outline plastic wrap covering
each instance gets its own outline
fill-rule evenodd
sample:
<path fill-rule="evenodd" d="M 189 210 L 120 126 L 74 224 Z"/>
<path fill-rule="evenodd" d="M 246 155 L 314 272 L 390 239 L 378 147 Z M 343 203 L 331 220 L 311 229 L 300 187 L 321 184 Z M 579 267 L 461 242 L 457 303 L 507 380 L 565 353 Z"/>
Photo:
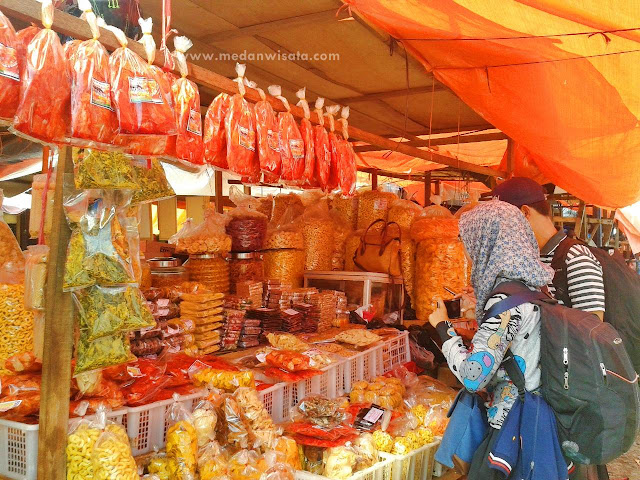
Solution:
<path fill-rule="evenodd" d="M 459 234 L 458 219 L 454 218 L 450 211 L 438 204 L 436 204 L 425 208 L 414 220 L 411 229 L 411 238 L 417 242 L 425 240 L 442 239 L 453 239 L 457 238 Z"/>
<path fill-rule="evenodd" d="M 204 151 L 202 133 L 202 120 L 200 110 L 200 96 L 197 84 L 186 78 L 189 73 L 185 53 L 192 46 L 192 42 L 184 36 L 174 38 L 176 60 L 181 77 L 174 82 L 171 88 L 173 104 L 175 111 L 178 132 L 177 136 L 169 140 L 169 154 L 181 160 L 196 164 L 204 164 Z"/>
<path fill-rule="evenodd" d="M 53 207 L 55 184 L 55 171 L 50 177 L 47 186 L 47 174 L 38 174 L 33 176 L 32 189 L 32 199 L 29 220 L 29 233 L 32 238 L 38 238 L 40 231 L 40 226 L 43 213 L 43 196 L 46 196 L 46 208 L 44 226 L 44 233 L 47 237 L 51 232 L 53 217 Z"/>
<path fill-rule="evenodd" d="M 469 282 L 468 262 L 464 250 L 463 244 L 457 239 L 432 239 L 419 242 L 417 248 L 414 287 L 415 307 L 417 318 L 426 322 L 430 313 L 434 312 L 437 297 L 444 298 L 451 296 L 443 289 L 444 285 L 455 292 L 460 292 Z"/>
<path fill-rule="evenodd" d="M 357 229 L 358 207 L 359 199 L 357 195 L 350 197 L 345 197 L 336 193 L 331 200 L 331 208 L 333 213 L 352 229 Z"/>
<path fill-rule="evenodd" d="M 315 101 L 315 112 L 318 118 L 319 124 L 313 127 L 314 139 L 314 152 L 316 157 L 315 174 L 315 181 L 319 187 L 326 191 L 328 187 L 331 164 L 331 147 L 327 130 L 324 127 L 324 116 L 322 111 L 324 104 L 324 98 L 320 97 Z"/>
<path fill-rule="evenodd" d="M 17 32 L 16 33 L 16 45 L 20 77 L 21 81 L 25 79 L 27 68 L 27 56 L 28 46 L 35 36 L 39 33 L 41 29 L 35 25 L 31 25 Z"/>
<path fill-rule="evenodd" d="M 105 48 L 98 40 L 100 33 L 97 19 L 91 8 L 90 0 L 79 0 L 78 4 L 83 13 L 84 18 L 89 24 L 93 38 L 79 44 L 75 53 L 70 59 L 69 63 L 72 82 L 71 101 L 71 134 L 75 144 L 86 146 L 107 145 L 113 143 L 118 127 L 117 117 L 112 105 L 109 63 L 109 55 Z"/>
<path fill-rule="evenodd" d="M 170 408 L 168 421 L 171 425 L 167 432 L 167 443 L 166 447 L 167 457 L 174 462 L 176 469 L 175 473 L 171 477 L 172 480 L 194 480 L 196 475 L 198 444 L 197 432 L 193 424 L 193 417 L 184 408 L 181 404 L 176 401 Z"/>
<path fill-rule="evenodd" d="M 401 266 L 403 279 L 406 291 L 410 298 L 413 306 L 415 301 L 414 293 L 415 273 L 416 251 L 416 243 L 405 235 L 401 241 L 401 248 L 400 252 L 401 258 Z"/>
<path fill-rule="evenodd" d="M 9 372 L 3 368 L 7 359 L 17 354 L 25 352 L 31 352 L 33 349 L 33 334 L 34 320 L 33 313 L 25 309 L 24 302 L 24 287 L 23 283 L 15 284 L 0 283 L 0 313 L 3 319 L 2 335 L 0 337 L 0 373 L 5 374 Z"/>
<path fill-rule="evenodd" d="M 300 196 L 296 194 L 282 194 L 282 193 L 275 196 L 273 200 L 273 208 L 271 218 L 272 223 L 281 223 L 282 216 L 290 209 L 289 216 L 292 220 L 299 215 L 303 213 L 304 207 Z"/>
<path fill-rule="evenodd" d="M 264 252 L 264 274 L 266 280 L 280 280 L 282 283 L 290 285 L 294 288 L 298 288 L 302 287 L 303 281 L 305 259 L 305 255 L 304 251 L 295 249 L 280 249 L 276 250 L 268 250 Z"/>
<path fill-rule="evenodd" d="M 239 93 L 231 97 L 228 112 L 225 119 L 225 127 L 227 150 L 227 161 L 229 170 L 254 182 L 259 176 L 260 170 L 259 161 L 256 154 L 255 123 L 254 114 L 250 105 L 244 98 L 245 89 L 244 82 L 245 65 L 237 64 L 236 69 L 238 76 L 237 80 Z"/>
<path fill-rule="evenodd" d="M 96 480 L 139 480 L 136 462 L 132 454 L 129 438 L 124 428 L 119 425 L 113 425 L 111 430 L 105 430 L 98 439 L 95 444 L 91 455 L 94 474 L 92 478 Z"/>
<path fill-rule="evenodd" d="M 132 204 L 138 204 L 151 202 L 169 198 L 175 196 L 175 192 L 169 183 L 163 168 L 159 160 L 154 159 L 137 161 L 131 163 L 135 172 L 136 180 L 139 186 L 135 191 L 132 200 Z"/>
<path fill-rule="evenodd" d="M 236 293 L 236 286 L 241 283 L 246 282 L 262 282 L 264 275 L 263 261 L 261 257 L 257 255 L 246 258 L 233 256 L 230 262 L 230 279 L 232 279 L 231 286 L 231 293 Z"/>
<path fill-rule="evenodd" d="M 230 289 L 229 264 L 224 257 L 217 255 L 196 255 L 190 257 L 185 266 L 189 274 L 190 281 L 201 283 L 214 292 L 224 293 L 228 293 Z"/>
<path fill-rule="evenodd" d="M 64 52 L 57 33 L 50 29 L 53 22 L 54 8 L 51 0 L 42 0 L 42 21 L 45 28 L 39 31 L 28 46 L 27 57 L 27 69 L 21 85 L 20 101 L 14 120 L 13 129 L 26 137 L 48 143 L 61 143 L 65 141 L 70 115 L 70 107 L 71 85 Z"/>
<path fill-rule="evenodd" d="M 222 169 L 228 169 L 226 143 L 225 124 L 225 120 L 230 104 L 230 96 L 224 93 L 222 93 L 215 97 L 207 111 L 205 118 L 203 137 L 205 162 L 213 166 Z"/>
<path fill-rule="evenodd" d="M 17 44 L 18 42 L 15 30 L 6 16 L 0 12 L 0 124 L 10 124 L 14 116 L 20 100 L 20 63 L 26 61 L 26 57 L 19 58 L 18 53 Z"/>
<path fill-rule="evenodd" d="M 109 27 L 118 40 L 121 46 L 112 53 L 110 59 L 110 80 L 114 105 L 118 118 L 120 134 L 135 135 L 154 135 L 158 136 L 173 135 L 177 133 L 174 115 L 170 105 L 167 101 L 168 92 L 163 90 L 162 85 L 166 86 L 166 81 L 158 77 L 157 73 L 150 66 L 153 62 L 153 56 L 155 52 L 155 44 L 150 34 L 151 26 L 148 20 L 140 19 L 144 34 L 142 41 L 148 56 L 149 64 L 127 47 L 128 40 L 122 31 L 114 27 Z"/>
<path fill-rule="evenodd" d="M 332 270 L 340 271 L 345 270 L 345 258 L 347 241 L 352 231 L 350 225 L 346 225 L 340 220 L 338 220 L 334 215 L 333 238 L 333 249 L 331 261 L 332 266 Z"/>
<path fill-rule="evenodd" d="M 355 193 L 357 172 L 356 156 L 352 146 L 348 141 L 349 136 L 347 119 L 349 115 L 349 107 L 343 107 L 341 114 L 342 132 L 343 139 L 340 139 L 339 144 L 340 152 L 338 164 L 338 185 L 343 195 L 347 196 L 351 196 Z"/>
<path fill-rule="evenodd" d="M 346 241 L 345 250 L 345 267 L 344 267 L 346 271 L 359 271 L 360 269 L 355 265 L 354 260 L 355 255 L 361 243 L 361 239 L 363 234 L 364 234 L 364 230 L 358 230 L 351 233 L 348 237 Z"/>
<path fill-rule="evenodd" d="M 358 208 L 358 229 L 365 229 L 373 222 L 380 219 L 387 221 L 389 208 L 397 198 L 393 193 L 374 190 L 367 190 L 359 193 Z M 382 222 L 380 225 L 375 226 L 373 230 L 380 230 L 383 226 Z"/>
<path fill-rule="evenodd" d="M 265 183 L 275 182 L 279 179 L 281 171 L 280 144 L 277 119 L 273 108 L 262 89 L 256 88 L 261 98 L 255 105 L 256 127 L 258 149 L 260 168 L 265 176 Z"/>
<path fill-rule="evenodd" d="M 267 219 L 265 215 L 254 210 L 244 207 L 238 207 L 230 212 L 230 219 L 226 227 L 226 232 L 231 237 L 232 243 L 231 251 L 235 252 L 252 252 L 262 249 L 267 231 Z"/>
<path fill-rule="evenodd" d="M 287 111 L 278 113 L 278 128 L 280 140 L 281 172 L 280 178 L 289 184 L 298 184 L 301 182 L 305 166 L 305 147 L 303 138 L 293 116 L 290 111 L 290 106 L 286 98 L 282 96 L 281 86 L 276 85 L 270 85 L 269 90 L 270 94 L 281 100 Z"/>
<path fill-rule="evenodd" d="M 340 109 L 339 105 L 333 105 L 326 108 L 326 115 L 329 120 L 329 144 L 331 155 L 331 161 L 328 178 L 327 191 L 333 191 L 339 186 L 339 167 L 341 150 L 339 138 L 335 131 L 335 116 Z"/>
<path fill-rule="evenodd" d="M 26 260 L 25 265 L 25 307 L 30 310 L 39 310 L 43 311 L 45 307 L 44 291 L 46 282 L 47 268 L 47 263 L 49 251 L 49 247 L 45 245 L 34 245 L 28 247 L 28 251 L 25 255 Z"/>
<path fill-rule="evenodd" d="M 314 138 L 314 130 L 310 120 L 310 110 L 309 105 L 306 99 L 306 89 L 302 88 L 295 94 L 299 99 L 297 106 L 301 107 L 304 112 L 304 117 L 300 121 L 300 131 L 304 142 L 305 152 L 304 164 L 305 164 L 301 183 L 306 186 L 314 186 L 318 185 L 315 179 L 315 166 L 316 160 Z"/>
<path fill-rule="evenodd" d="M 132 162 L 132 158 L 124 154 L 117 152 L 108 152 L 92 149 L 74 148 L 72 156 L 74 167 L 74 177 L 76 189 L 138 189 L 138 184 Z"/>
<path fill-rule="evenodd" d="M 332 269 L 333 243 L 333 236 L 334 224 L 329 212 L 326 201 L 323 201 L 313 206 L 308 208 L 303 215 L 302 227 L 302 231 L 304 239 L 305 257 L 305 270 L 315 270 L 326 271 Z"/>
<path fill-rule="evenodd" d="M 227 254 L 231 249 L 231 239 L 225 232 L 226 217 L 210 209 L 205 212 L 205 219 L 203 223 L 195 227 L 187 234 L 181 237 L 176 245 L 176 251 L 180 253 L 197 254 L 208 254 L 212 253 L 219 254 Z"/>
<path fill-rule="evenodd" d="M 408 236 L 411 226 L 415 218 L 421 213 L 422 209 L 419 205 L 409 200 L 397 199 L 391 205 L 388 211 L 388 221 L 397 223 L 402 230 L 404 241 L 405 234 Z"/>

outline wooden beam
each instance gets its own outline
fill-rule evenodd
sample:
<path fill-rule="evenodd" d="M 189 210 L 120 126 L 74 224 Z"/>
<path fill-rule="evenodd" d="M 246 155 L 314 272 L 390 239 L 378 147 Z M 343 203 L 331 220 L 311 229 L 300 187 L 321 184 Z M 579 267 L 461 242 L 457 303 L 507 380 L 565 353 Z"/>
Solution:
<path fill-rule="evenodd" d="M 357 96 L 337 98 L 336 101 L 342 104 L 349 104 L 365 102 L 376 100 L 381 100 L 390 98 L 401 97 L 421 94 L 441 91 L 444 90 L 448 90 L 443 84 L 437 83 L 433 89 L 432 86 L 413 87 L 415 88 L 384 91 L 373 93 L 367 93 Z"/>
<path fill-rule="evenodd" d="M 46 304 L 45 317 L 40 412 L 38 443 L 38 480 L 59 480 L 65 478 L 66 464 L 65 450 L 67 441 L 71 379 L 71 365 L 74 331 L 74 319 L 71 294 L 62 290 L 70 231 L 65 218 L 63 208 L 63 187 L 66 177 L 71 176 L 73 171 L 71 147 L 63 147 L 59 151 L 53 206 L 52 231 L 50 237 L 46 286 L 45 291 Z"/>
<path fill-rule="evenodd" d="M 372 172 L 371 174 L 371 178 L 372 190 L 377 190 L 378 186 L 378 176 L 376 172 Z"/>
<path fill-rule="evenodd" d="M 258 24 L 206 35 L 198 39 L 206 43 L 217 43 L 240 37 L 247 37 L 265 33 L 276 30 L 281 30 L 297 26 L 313 23 L 323 23 L 333 21 L 338 21 L 336 14 L 337 9 L 333 9 L 309 14 L 286 18 L 269 22 Z"/>
<path fill-rule="evenodd" d="M 424 205 L 425 207 L 429 205 L 430 205 L 431 185 L 431 172 L 427 172 L 424 176 Z"/>
<path fill-rule="evenodd" d="M 608 219 L 612 221 L 611 222 L 610 224 L 606 224 L 603 228 L 603 237 L 602 246 L 604 247 L 608 246 L 611 239 L 611 237 L 614 225 L 615 211 L 613 211 L 608 215 Z"/>
<path fill-rule="evenodd" d="M 581 235 L 583 228 L 585 212 L 586 207 L 585 203 L 581 201 L 579 206 L 578 213 L 576 220 L 576 224 L 574 229 L 576 238 L 582 238 Z"/>
<path fill-rule="evenodd" d="M 515 142 L 510 137 L 507 144 L 507 174 L 510 178 L 513 174 L 515 166 Z"/>
<path fill-rule="evenodd" d="M 429 146 L 434 147 L 442 145 L 454 145 L 458 143 L 473 143 L 489 141 L 504 140 L 508 138 L 503 132 L 496 132 L 494 133 L 474 134 L 457 136 L 457 135 L 440 138 L 432 138 L 430 143 L 428 139 L 424 139 L 402 142 L 404 145 L 418 147 L 425 147 Z M 360 153 L 364 152 L 381 150 L 381 148 L 373 145 L 362 145 L 355 147 L 355 151 Z"/>

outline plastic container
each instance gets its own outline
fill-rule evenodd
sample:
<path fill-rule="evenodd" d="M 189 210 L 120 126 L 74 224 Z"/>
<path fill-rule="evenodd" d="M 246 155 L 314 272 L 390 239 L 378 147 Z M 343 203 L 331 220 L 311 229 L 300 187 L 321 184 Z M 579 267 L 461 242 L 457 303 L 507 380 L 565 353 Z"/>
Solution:
<path fill-rule="evenodd" d="M 153 287 L 170 287 L 189 280 L 189 275 L 186 268 L 181 265 L 181 261 L 179 259 L 172 257 L 151 258 L 148 262 L 151 269 L 151 282 Z"/>
<path fill-rule="evenodd" d="M 210 289 L 216 292 L 225 293 L 229 293 L 230 288 L 229 265 L 225 257 L 217 254 L 203 254 L 201 255 L 191 255 L 185 265 L 191 281 L 202 283 Z"/>
<path fill-rule="evenodd" d="M 236 284 L 247 281 L 256 281 L 261 282 L 264 278 L 264 268 L 262 256 L 259 252 L 253 252 L 251 253 L 235 253 L 231 254 L 231 258 L 229 264 L 229 268 L 231 283 L 231 293 L 236 294 Z"/>
<path fill-rule="evenodd" d="M 289 284 L 294 288 L 301 288 L 303 283 L 305 254 L 303 250 L 291 249 L 278 249 L 276 250 L 268 250 L 264 251 L 264 277 L 268 280 L 279 280 L 284 284 Z"/>
<path fill-rule="evenodd" d="M 436 438 L 433 442 L 423 446 L 405 455 L 396 455 L 384 453 L 379 453 L 380 458 L 392 462 L 392 476 L 388 480 L 430 480 L 441 473 L 441 469 L 435 461 L 435 454 L 439 447 L 441 442 L 441 438 Z"/>
<path fill-rule="evenodd" d="M 265 408 L 271 416 L 275 423 L 281 423 L 287 421 L 290 416 L 290 410 L 292 405 L 291 398 L 291 385 L 283 383 L 279 383 L 258 392 L 260 398 Z"/>
<path fill-rule="evenodd" d="M 392 480 L 393 466 L 393 461 L 389 459 L 385 459 L 362 471 L 353 473 L 349 478 L 349 480 Z M 296 471 L 295 476 L 296 480 L 329 480 L 328 477 L 314 474 L 304 471 Z"/>
<path fill-rule="evenodd" d="M 397 336 L 385 341 L 382 351 L 383 361 L 383 372 L 388 372 L 398 365 L 402 365 L 412 360 L 411 359 L 409 340 L 409 335 L 408 331 L 399 331 Z"/>
<path fill-rule="evenodd" d="M 343 392 L 351 392 L 353 383 L 360 381 L 369 381 L 376 377 L 384 373 L 383 356 L 383 351 L 384 345 L 380 344 L 372 347 L 346 360 L 343 377 Z"/>

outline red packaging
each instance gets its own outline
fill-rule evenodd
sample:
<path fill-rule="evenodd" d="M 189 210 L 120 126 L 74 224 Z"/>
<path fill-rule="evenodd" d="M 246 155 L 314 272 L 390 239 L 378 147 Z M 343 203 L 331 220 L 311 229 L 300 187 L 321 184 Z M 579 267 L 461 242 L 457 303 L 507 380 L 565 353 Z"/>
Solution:
<path fill-rule="evenodd" d="M 192 42 L 186 37 L 182 36 L 174 39 L 176 61 L 182 77 L 173 82 L 171 89 L 178 130 L 178 134 L 175 138 L 175 143 L 170 141 L 171 146 L 175 145 L 175 150 L 170 148 L 169 154 L 179 159 L 195 164 L 204 164 L 204 149 L 202 135 L 202 120 L 200 112 L 200 97 L 198 88 L 195 83 L 187 79 L 188 69 L 185 53 L 192 46 Z"/>
<path fill-rule="evenodd" d="M 42 0 L 42 22 L 45 28 L 34 37 L 27 49 L 27 71 L 22 83 L 20 102 L 14 120 L 13 129 L 24 136 L 44 142 L 61 143 L 65 141 L 67 128 L 70 122 L 70 83 L 64 51 L 56 32 L 50 30 L 53 20 L 54 8 L 50 0 Z"/>
<path fill-rule="evenodd" d="M 221 92 L 213 101 L 207 111 L 204 123 L 204 154 L 206 163 L 219 168 L 224 169 L 228 168 L 226 153 L 225 119 L 229 109 L 230 101 L 229 95 Z"/>
<path fill-rule="evenodd" d="M 320 97 L 316 100 L 315 109 L 320 124 L 313 127 L 314 131 L 314 151 L 316 156 L 315 173 L 315 181 L 323 190 L 327 190 L 328 186 L 331 164 L 331 147 L 328 133 L 324 127 L 324 118 L 322 110 L 324 103 L 324 98 Z"/>
<path fill-rule="evenodd" d="M 316 159 L 314 143 L 313 128 L 310 119 L 310 111 L 308 103 L 305 98 L 306 88 L 302 88 L 296 94 L 300 100 L 297 105 L 303 109 L 305 117 L 300 120 L 300 130 L 304 143 L 305 152 L 304 161 L 304 168 L 302 176 L 302 185 L 307 186 L 316 186 L 315 177 L 315 167 Z"/>
<path fill-rule="evenodd" d="M 22 352 L 6 359 L 4 367 L 5 369 L 15 373 L 21 373 L 40 372 L 43 364 L 36 358 L 34 352 Z"/>
<path fill-rule="evenodd" d="M 141 41 L 145 47 L 149 61 L 149 64 L 127 47 L 129 41 L 120 29 L 113 27 L 109 27 L 118 40 L 121 46 L 112 53 L 109 61 L 113 104 L 118 118 L 120 134 L 141 135 L 175 135 L 177 132 L 174 114 L 166 99 L 167 93 L 162 91 L 163 79 L 150 67 L 155 55 L 155 43 L 150 35 L 149 22 L 140 18 L 140 23 L 143 28 L 143 37 Z"/>
<path fill-rule="evenodd" d="M 22 61 L 18 54 L 18 41 L 16 33 L 8 18 L 0 12 L 0 123 L 8 124 L 12 121 L 19 103 L 20 97 L 20 67 L 19 63 Z"/>
<path fill-rule="evenodd" d="M 356 157 L 355 152 L 352 146 L 348 141 L 349 136 L 348 125 L 349 107 L 347 106 L 342 109 L 341 117 L 342 127 L 342 133 L 343 139 L 338 139 L 340 152 L 339 152 L 337 168 L 338 172 L 338 180 L 341 191 L 344 196 L 351 196 L 355 193 L 357 172 Z"/>
<path fill-rule="evenodd" d="M 281 87 L 277 85 L 271 85 L 269 89 L 270 94 L 281 100 L 287 111 L 278 113 L 278 128 L 280 140 L 281 172 L 280 178 L 289 184 L 300 184 L 305 166 L 304 160 L 305 156 L 304 141 L 294 118 L 290 111 L 289 101 L 281 95 Z"/>
<path fill-rule="evenodd" d="M 67 66 L 71 76 L 73 69 L 74 56 L 77 52 L 80 45 L 82 41 L 73 39 L 75 40 L 70 40 L 66 42 L 63 46 L 64 54 L 67 61 Z"/>
<path fill-rule="evenodd" d="M 20 75 L 20 79 L 23 81 L 26 75 L 27 59 L 27 52 L 28 46 L 35 37 L 41 30 L 41 29 L 34 25 L 32 25 L 21 30 L 16 33 L 16 45 Z"/>
<path fill-rule="evenodd" d="M 339 183 L 338 165 L 340 161 L 341 149 L 339 141 L 339 138 L 335 132 L 335 127 L 334 116 L 338 111 L 340 107 L 337 105 L 333 105 L 327 108 L 327 116 L 329 119 L 330 130 L 329 139 L 331 154 L 331 163 L 330 167 L 327 187 L 327 191 L 331 192 L 336 189 Z"/>
<path fill-rule="evenodd" d="M 245 65 L 238 64 L 236 68 L 238 75 L 237 82 L 240 93 L 233 96 L 230 101 L 229 111 L 226 116 L 225 123 L 228 167 L 230 171 L 242 176 L 253 178 L 259 175 L 260 167 L 255 148 L 255 123 L 253 113 L 248 103 L 244 98 L 245 89 L 244 80 Z"/>
<path fill-rule="evenodd" d="M 269 182 L 276 182 L 279 178 L 281 170 L 280 143 L 278 132 L 278 126 L 275 113 L 271 104 L 266 100 L 266 96 L 263 90 L 258 88 L 261 99 L 255 105 L 255 109 L 257 140 L 260 168 Z"/>
<path fill-rule="evenodd" d="M 78 4 L 83 11 L 83 15 L 91 28 L 93 39 L 78 43 L 74 54 L 70 57 L 72 82 L 71 103 L 71 137 L 82 140 L 76 144 L 89 147 L 99 144 L 112 144 L 116 134 L 118 126 L 117 117 L 111 103 L 111 87 L 109 81 L 109 56 L 105 48 L 98 40 L 100 33 L 96 16 L 92 11 L 89 0 L 78 0 Z"/>
<path fill-rule="evenodd" d="M 41 375 L 38 373 L 28 373 L 24 374 L 5 376 L 0 376 L 0 398 L 6 395 L 15 395 L 28 392 L 32 392 L 39 393 L 41 384 Z"/>
<path fill-rule="evenodd" d="M 3 398 L 1 402 L 15 402 L 15 404 L 9 409 L 1 413 L 0 416 L 3 418 L 18 420 L 18 418 L 37 414 L 39 412 L 40 400 L 40 392 L 25 392 L 15 395 L 8 395 Z"/>
<path fill-rule="evenodd" d="M 323 373 L 322 371 L 313 369 L 297 371 L 298 372 L 288 372 L 278 368 L 273 367 L 269 367 L 264 370 L 265 376 L 276 379 L 283 382 L 296 382 L 310 378 Z"/>

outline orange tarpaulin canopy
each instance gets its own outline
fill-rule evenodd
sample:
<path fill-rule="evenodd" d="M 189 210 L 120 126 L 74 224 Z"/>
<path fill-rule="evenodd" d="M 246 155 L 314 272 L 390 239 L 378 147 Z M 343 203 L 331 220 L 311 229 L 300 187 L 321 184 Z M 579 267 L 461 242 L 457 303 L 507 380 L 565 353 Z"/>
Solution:
<path fill-rule="evenodd" d="M 525 158 L 547 179 L 587 202 L 610 207 L 622 207 L 640 200 L 640 129 L 637 122 L 640 109 L 640 10 L 637 2 L 617 2 L 607 0 L 344 0 L 360 15 L 398 40 L 441 81 L 488 121 L 511 137 L 519 145 L 520 159 Z"/>

